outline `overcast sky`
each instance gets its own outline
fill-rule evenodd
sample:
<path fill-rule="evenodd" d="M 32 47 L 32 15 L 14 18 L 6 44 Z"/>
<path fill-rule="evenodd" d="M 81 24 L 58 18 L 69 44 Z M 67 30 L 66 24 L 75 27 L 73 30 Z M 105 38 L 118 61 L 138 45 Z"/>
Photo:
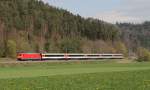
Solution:
<path fill-rule="evenodd" d="M 128 22 L 139 23 L 148 20 L 150 20 L 150 0 L 42 0 L 45 2 L 49 3 L 51 5 L 65 9 L 66 9 L 71 12 L 75 14 L 78 14 L 84 17 L 89 17 L 98 18 L 98 19 L 113 23 L 118 22 Z"/>

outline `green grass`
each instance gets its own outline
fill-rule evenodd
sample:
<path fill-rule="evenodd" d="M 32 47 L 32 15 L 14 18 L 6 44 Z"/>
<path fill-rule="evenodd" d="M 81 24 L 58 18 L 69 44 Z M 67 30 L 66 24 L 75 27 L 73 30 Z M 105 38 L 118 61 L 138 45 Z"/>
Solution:
<path fill-rule="evenodd" d="M 1 65 L 0 68 L 0 90 L 150 90 L 150 63 L 135 63 L 121 64 L 113 62 L 73 62 L 67 63 L 69 62 L 61 63 L 48 63 L 44 62 L 46 63 L 37 63 L 27 64 L 22 64 L 16 65 L 18 64 L 12 65 Z"/>
<path fill-rule="evenodd" d="M 62 75 L 42 77 L 34 78 L 23 78 L 0 80 L 0 86 L 1 90 L 40 90 L 150 90 L 149 83 L 150 85 L 150 70 L 146 70 L 148 71 L 141 71 L 123 72 L 115 72 L 99 73 L 87 74 L 69 75 Z M 7 87 L 4 87 L 5 86 Z"/>

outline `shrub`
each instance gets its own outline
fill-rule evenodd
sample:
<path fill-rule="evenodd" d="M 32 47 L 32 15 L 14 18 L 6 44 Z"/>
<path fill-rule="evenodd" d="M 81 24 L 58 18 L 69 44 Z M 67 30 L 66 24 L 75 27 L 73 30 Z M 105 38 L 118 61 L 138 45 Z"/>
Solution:
<path fill-rule="evenodd" d="M 16 44 L 13 40 L 9 40 L 7 41 L 6 52 L 6 56 L 8 57 L 15 58 L 16 56 Z"/>
<path fill-rule="evenodd" d="M 144 61 L 150 61 L 150 53 L 147 49 L 143 48 L 139 47 L 141 48 L 138 48 L 137 53 L 138 56 L 137 61 L 141 62 Z"/>

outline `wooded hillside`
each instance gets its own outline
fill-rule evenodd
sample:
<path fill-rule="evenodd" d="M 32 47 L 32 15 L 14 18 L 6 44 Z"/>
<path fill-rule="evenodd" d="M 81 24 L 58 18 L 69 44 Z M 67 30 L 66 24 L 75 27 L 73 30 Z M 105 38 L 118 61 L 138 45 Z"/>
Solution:
<path fill-rule="evenodd" d="M 124 27 L 122 24 L 118 25 L 114 25 L 97 19 L 89 18 L 84 18 L 79 15 L 75 15 L 63 9 L 54 7 L 44 3 L 42 1 L 36 0 L 1 0 L 0 3 L 0 53 L 0 57 L 15 57 L 17 51 L 18 52 L 38 52 L 63 53 L 67 52 L 70 53 L 122 53 L 127 54 L 128 50 L 126 47 L 127 43 L 127 41 L 125 45 L 121 38 L 121 35 L 123 36 L 122 37 L 126 37 L 127 34 L 130 29 Z M 119 29 L 122 28 L 124 31 L 122 35 L 121 32 L 123 31 Z M 148 37 L 147 40 L 149 40 Z M 135 31 L 134 29 L 133 32 Z"/>

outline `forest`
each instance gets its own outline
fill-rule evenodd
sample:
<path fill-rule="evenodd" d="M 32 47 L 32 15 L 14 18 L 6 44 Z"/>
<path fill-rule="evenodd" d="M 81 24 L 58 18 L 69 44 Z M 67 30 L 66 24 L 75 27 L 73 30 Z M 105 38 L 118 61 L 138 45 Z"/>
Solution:
<path fill-rule="evenodd" d="M 39 0 L 2 0 L 0 3 L 0 57 L 10 57 L 15 58 L 17 52 L 38 52 L 61 53 L 122 53 L 126 55 L 130 52 L 135 53 L 138 47 L 150 48 L 150 22 L 146 22 L 142 24 L 119 23 L 115 24 L 108 23 L 104 21 L 98 19 L 90 18 L 85 18 L 79 15 L 76 15 L 66 10 L 52 6 Z"/>
<path fill-rule="evenodd" d="M 139 24 L 125 23 L 117 23 L 117 27 L 118 25 L 121 31 L 122 31 L 122 36 L 121 34 L 123 41 L 124 39 L 124 41 L 128 46 L 129 47 L 130 45 L 130 48 L 139 47 L 141 46 L 146 48 L 150 49 L 150 22 L 148 21 L 143 22 L 145 23 Z"/>

